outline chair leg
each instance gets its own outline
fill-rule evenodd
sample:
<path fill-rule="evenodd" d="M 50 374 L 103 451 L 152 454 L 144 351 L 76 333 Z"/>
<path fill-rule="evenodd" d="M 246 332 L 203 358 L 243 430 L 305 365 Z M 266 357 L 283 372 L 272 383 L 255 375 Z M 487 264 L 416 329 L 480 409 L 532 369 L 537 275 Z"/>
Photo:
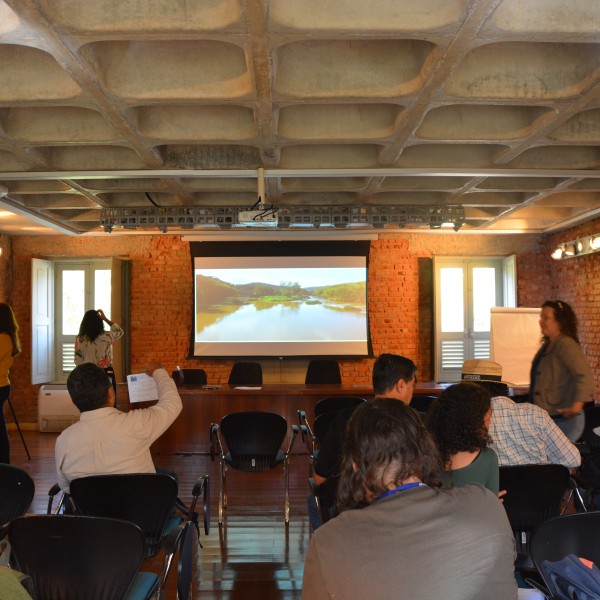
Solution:
<path fill-rule="evenodd" d="M 225 488 L 226 484 L 225 475 L 225 466 L 223 461 L 221 461 L 220 466 L 220 481 L 219 498 L 218 519 L 218 523 L 222 525 L 223 519 L 223 510 L 226 505 L 226 493 Z"/>
<path fill-rule="evenodd" d="M 289 472 L 288 457 L 285 458 L 283 466 L 284 470 L 285 490 L 285 504 L 284 508 L 285 522 L 286 525 L 289 524 Z"/>

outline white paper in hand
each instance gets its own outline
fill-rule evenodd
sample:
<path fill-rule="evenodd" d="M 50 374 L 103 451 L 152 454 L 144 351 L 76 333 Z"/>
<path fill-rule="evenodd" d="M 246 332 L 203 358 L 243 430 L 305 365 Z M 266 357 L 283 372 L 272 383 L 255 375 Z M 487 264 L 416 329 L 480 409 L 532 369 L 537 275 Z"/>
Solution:
<path fill-rule="evenodd" d="M 149 376 L 145 373 L 138 374 L 132 374 L 127 376 L 129 399 L 130 403 L 154 401 L 158 400 L 158 390 L 157 385 L 153 377 Z"/>

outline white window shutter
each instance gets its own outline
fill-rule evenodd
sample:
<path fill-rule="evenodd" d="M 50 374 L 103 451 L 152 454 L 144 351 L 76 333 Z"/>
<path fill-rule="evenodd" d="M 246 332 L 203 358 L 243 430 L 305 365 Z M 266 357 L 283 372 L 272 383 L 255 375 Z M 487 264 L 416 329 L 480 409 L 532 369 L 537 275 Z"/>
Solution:
<path fill-rule="evenodd" d="M 54 379 L 54 351 L 53 287 L 54 283 L 53 264 L 50 260 L 32 259 L 32 313 L 31 317 L 32 327 L 32 339 L 31 362 L 32 384 L 48 383 Z"/>

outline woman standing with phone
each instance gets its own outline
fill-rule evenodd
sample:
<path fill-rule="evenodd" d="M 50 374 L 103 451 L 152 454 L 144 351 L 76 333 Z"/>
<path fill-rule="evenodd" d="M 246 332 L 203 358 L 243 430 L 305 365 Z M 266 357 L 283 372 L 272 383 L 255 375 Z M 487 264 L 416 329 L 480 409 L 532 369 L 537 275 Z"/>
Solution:
<path fill-rule="evenodd" d="M 9 377 L 9 371 L 13 363 L 15 357 L 20 353 L 21 347 L 18 333 L 19 327 L 17 323 L 11 306 L 4 302 L 0 302 L 0 463 L 10 463 L 10 443 L 7 430 L 4 409 L 5 403 L 10 398 L 11 387 Z"/>

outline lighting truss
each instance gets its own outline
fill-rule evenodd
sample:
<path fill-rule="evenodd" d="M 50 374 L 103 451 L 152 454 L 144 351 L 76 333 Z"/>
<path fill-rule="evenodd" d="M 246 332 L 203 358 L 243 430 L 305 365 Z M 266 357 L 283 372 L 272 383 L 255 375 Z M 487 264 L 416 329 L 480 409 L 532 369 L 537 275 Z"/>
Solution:
<path fill-rule="evenodd" d="M 600 234 L 594 234 L 563 243 L 556 247 L 551 254 L 551 257 L 556 260 L 567 259 L 594 253 L 600 252 Z"/>
<path fill-rule="evenodd" d="M 276 228 L 310 227 L 314 228 L 325 227 L 343 228 L 355 226 L 386 227 L 400 228 L 425 225 L 432 228 L 437 228 L 444 224 L 451 224 L 457 231 L 464 223 L 464 210 L 462 206 L 454 205 L 426 206 L 351 205 L 298 206 L 268 207 L 264 212 L 270 215 L 277 214 Z M 218 206 L 205 207 L 196 206 L 192 207 L 149 207 L 105 208 L 101 210 L 101 224 L 107 232 L 115 228 L 133 229 L 157 228 L 162 231 L 169 227 L 185 229 L 244 228 L 248 226 L 238 220 L 240 213 L 247 213 L 249 207 L 237 206 Z M 260 217 L 252 225 L 261 227 Z M 273 223 L 265 223 L 265 227 L 271 227 Z"/>

